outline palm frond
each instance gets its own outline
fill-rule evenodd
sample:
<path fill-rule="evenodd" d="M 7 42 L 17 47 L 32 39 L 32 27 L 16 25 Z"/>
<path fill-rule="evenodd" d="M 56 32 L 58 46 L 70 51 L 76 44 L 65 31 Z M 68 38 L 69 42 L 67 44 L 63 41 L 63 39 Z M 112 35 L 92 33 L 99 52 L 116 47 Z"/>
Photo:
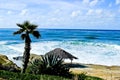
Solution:
<path fill-rule="evenodd" d="M 26 34 L 22 34 L 21 37 L 22 40 L 24 40 L 26 36 Z"/>
<path fill-rule="evenodd" d="M 12 34 L 14 34 L 14 35 L 23 33 L 24 31 L 24 29 L 20 29 Z"/>
<path fill-rule="evenodd" d="M 28 27 L 30 24 L 30 22 L 28 21 L 26 21 L 22 24 L 24 25 L 27 30 L 28 28 Z"/>
<path fill-rule="evenodd" d="M 42 36 L 40 34 L 39 31 L 33 31 L 32 33 L 34 37 L 38 38 Z"/>
<path fill-rule="evenodd" d="M 31 24 L 30 24 L 28 28 L 32 31 L 36 29 L 38 26 L 39 25 Z"/>
<path fill-rule="evenodd" d="M 20 24 L 17 23 L 16 25 L 21 28 L 24 29 L 25 29 L 24 25 Z"/>

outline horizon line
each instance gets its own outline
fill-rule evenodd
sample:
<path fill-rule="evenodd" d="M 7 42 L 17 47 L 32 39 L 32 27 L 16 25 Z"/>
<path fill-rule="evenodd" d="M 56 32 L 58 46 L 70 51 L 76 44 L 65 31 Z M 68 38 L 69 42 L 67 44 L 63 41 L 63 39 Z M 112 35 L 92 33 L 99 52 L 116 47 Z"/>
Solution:
<path fill-rule="evenodd" d="M 111 30 L 120 31 L 120 29 L 95 29 L 91 28 L 93 29 L 87 28 L 89 29 L 83 28 L 37 28 L 40 29 L 57 29 L 55 30 L 59 29 L 63 30 L 61 29 L 66 30 L 64 29 L 73 30 L 71 29 L 76 30 Z M 4 28 L 0 27 L 0 29 L 18 29 L 13 27 L 9 28 Z"/>
<path fill-rule="evenodd" d="M 120 29 L 99 29 L 91 28 L 93 29 L 87 28 L 37 28 L 40 29 L 68 29 L 72 30 L 70 29 L 77 30 L 77 29 L 80 30 L 118 30 L 119 32 Z M 0 27 L 0 29 L 18 29 L 14 27 L 9 28 L 7 26 L 6 28 Z"/>

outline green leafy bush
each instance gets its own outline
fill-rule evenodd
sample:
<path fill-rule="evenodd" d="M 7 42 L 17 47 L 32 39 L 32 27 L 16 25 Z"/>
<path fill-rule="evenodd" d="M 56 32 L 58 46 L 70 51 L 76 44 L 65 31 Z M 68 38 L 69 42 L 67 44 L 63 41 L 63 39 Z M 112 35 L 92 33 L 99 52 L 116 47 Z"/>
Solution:
<path fill-rule="evenodd" d="M 73 80 L 104 80 L 102 79 L 97 77 L 89 76 L 85 73 L 80 73 L 82 74 L 74 74 L 73 76 Z"/>
<path fill-rule="evenodd" d="M 86 73 L 82 73 L 77 75 L 78 76 L 78 80 L 85 80 L 87 77 Z"/>
<path fill-rule="evenodd" d="M 28 74 L 17 73 L 6 71 L 0 70 L 0 78 L 2 78 L 6 80 L 71 80 L 66 78 L 65 78 L 57 76 L 44 75 L 40 75 Z"/>
<path fill-rule="evenodd" d="M 35 74 L 45 74 L 54 75 L 67 77 L 71 77 L 71 75 L 69 71 L 69 69 L 70 69 L 67 65 L 63 64 L 63 59 L 61 59 L 57 56 L 53 55 L 44 55 L 46 56 L 42 56 L 41 59 L 37 59 L 30 63 L 32 64 L 29 66 L 27 71 L 30 73 Z"/>
<path fill-rule="evenodd" d="M 29 73 L 25 74 L 12 72 L 0 70 L 0 78 L 4 79 L 4 80 L 103 80 L 103 79 L 96 77 L 91 76 L 87 76 L 88 75 L 81 73 L 83 74 L 78 74 L 77 77 L 74 75 L 72 75 L 76 77 L 76 79 L 75 78 L 71 79 L 61 77 L 57 76 L 45 75 L 41 75 L 27 74 Z M 86 76 L 86 78 L 84 79 L 83 76 Z M 82 75 L 82 79 L 81 77 Z"/>

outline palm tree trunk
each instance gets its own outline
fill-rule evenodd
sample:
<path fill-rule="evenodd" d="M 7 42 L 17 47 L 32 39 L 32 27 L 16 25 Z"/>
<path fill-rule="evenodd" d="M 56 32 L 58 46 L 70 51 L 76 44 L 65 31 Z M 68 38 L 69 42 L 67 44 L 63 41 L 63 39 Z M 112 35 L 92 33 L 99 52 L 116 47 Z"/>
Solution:
<path fill-rule="evenodd" d="M 27 66 L 27 65 L 29 61 L 30 54 L 31 44 L 31 40 L 29 36 L 28 32 L 26 32 L 25 45 L 25 49 L 24 47 L 25 50 L 23 56 L 23 68 L 21 72 L 21 73 L 25 73 Z"/>

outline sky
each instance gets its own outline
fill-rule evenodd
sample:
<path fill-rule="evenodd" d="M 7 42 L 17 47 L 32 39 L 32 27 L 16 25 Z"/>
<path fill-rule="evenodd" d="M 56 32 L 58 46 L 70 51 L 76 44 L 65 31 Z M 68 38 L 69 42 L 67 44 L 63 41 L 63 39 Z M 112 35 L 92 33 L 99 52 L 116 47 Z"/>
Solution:
<path fill-rule="evenodd" d="M 45 28 L 68 29 L 113 29 L 120 30 L 120 0 L 0 0 L 0 28 L 17 28 L 16 23 L 22 23 L 27 20 L 34 24 L 36 24 L 40 27 L 38 28 Z"/>

